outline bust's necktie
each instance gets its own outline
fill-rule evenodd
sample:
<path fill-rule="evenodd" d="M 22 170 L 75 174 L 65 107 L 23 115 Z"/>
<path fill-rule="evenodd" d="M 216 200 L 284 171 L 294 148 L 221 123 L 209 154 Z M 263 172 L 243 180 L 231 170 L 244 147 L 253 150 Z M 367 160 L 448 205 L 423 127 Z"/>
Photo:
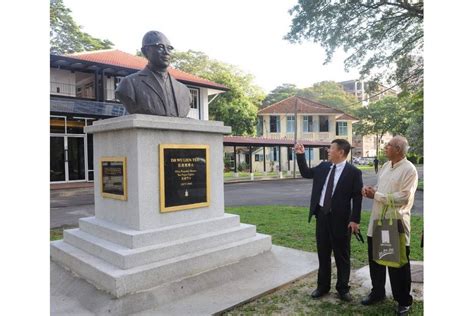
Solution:
<path fill-rule="evenodd" d="M 330 173 L 325 193 L 323 205 L 322 210 L 324 214 L 328 214 L 330 212 L 331 206 L 332 193 L 333 191 L 335 174 L 336 166 L 337 165 L 333 165 Z"/>

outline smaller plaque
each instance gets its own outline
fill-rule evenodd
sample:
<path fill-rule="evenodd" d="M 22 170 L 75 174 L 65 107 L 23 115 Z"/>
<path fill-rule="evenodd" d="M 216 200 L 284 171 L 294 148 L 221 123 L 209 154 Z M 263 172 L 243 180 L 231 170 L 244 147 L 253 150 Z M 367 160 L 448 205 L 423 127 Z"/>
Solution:
<path fill-rule="evenodd" d="M 100 160 L 100 179 L 101 191 L 102 197 L 123 200 L 123 201 L 127 200 L 127 174 L 126 157 L 102 157 Z"/>

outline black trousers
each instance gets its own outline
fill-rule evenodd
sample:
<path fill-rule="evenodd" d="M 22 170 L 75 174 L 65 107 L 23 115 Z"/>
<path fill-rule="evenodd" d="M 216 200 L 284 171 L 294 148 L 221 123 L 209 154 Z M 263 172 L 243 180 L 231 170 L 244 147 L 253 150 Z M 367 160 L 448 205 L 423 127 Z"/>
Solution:
<path fill-rule="evenodd" d="M 413 299 L 410 294 L 411 288 L 411 273 L 409 255 L 410 251 L 410 247 L 406 245 L 406 254 L 409 262 L 400 268 L 396 268 L 388 267 L 390 282 L 394 299 L 402 306 L 411 306 Z M 372 288 L 371 295 L 378 298 L 379 297 L 385 296 L 386 266 L 380 265 L 373 261 L 372 250 L 372 238 L 367 236 L 368 244 L 368 252 L 370 273 L 372 284 Z"/>
<path fill-rule="evenodd" d="M 335 236 L 331 228 L 331 213 L 325 215 L 320 213 L 317 220 L 316 231 L 316 240 L 318 253 L 319 265 L 317 285 L 318 289 L 323 292 L 329 292 L 331 285 L 331 253 L 334 252 L 334 254 L 337 270 L 337 277 L 336 290 L 341 294 L 348 293 L 350 288 L 348 284 L 350 275 L 350 239 L 351 235 L 348 233 L 344 236 Z"/>

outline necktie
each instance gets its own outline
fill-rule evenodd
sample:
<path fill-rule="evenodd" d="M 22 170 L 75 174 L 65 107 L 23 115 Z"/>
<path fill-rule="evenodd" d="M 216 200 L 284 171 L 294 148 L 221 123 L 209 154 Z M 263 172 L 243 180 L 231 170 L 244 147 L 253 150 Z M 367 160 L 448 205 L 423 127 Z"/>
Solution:
<path fill-rule="evenodd" d="M 335 174 L 336 166 L 337 165 L 333 165 L 330 173 L 325 193 L 323 205 L 322 210 L 324 214 L 328 214 L 330 212 L 331 206 L 332 193 L 333 191 Z"/>

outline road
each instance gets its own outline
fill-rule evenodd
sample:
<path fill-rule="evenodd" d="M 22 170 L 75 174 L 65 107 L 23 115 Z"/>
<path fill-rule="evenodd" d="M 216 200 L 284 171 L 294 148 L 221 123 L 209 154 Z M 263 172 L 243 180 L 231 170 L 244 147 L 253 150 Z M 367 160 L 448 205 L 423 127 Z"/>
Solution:
<path fill-rule="evenodd" d="M 236 183 L 229 183 L 224 185 L 225 202 L 225 206 L 277 205 L 309 206 L 312 184 L 312 180 L 304 179 L 287 179 L 283 180 L 274 180 Z M 50 202 L 50 228 L 66 225 L 77 226 L 79 217 L 94 216 L 94 203 L 93 188 L 81 188 L 78 189 L 51 190 Z M 416 191 L 414 206 L 412 212 L 418 214 L 423 214 L 423 191 Z M 372 170 L 363 171 L 363 182 L 367 185 L 374 185 L 376 182 L 376 176 Z M 363 199 L 362 210 L 370 210 L 372 205 L 372 200 L 367 199 Z M 419 177 L 423 179 L 423 169 L 418 167 Z"/>

